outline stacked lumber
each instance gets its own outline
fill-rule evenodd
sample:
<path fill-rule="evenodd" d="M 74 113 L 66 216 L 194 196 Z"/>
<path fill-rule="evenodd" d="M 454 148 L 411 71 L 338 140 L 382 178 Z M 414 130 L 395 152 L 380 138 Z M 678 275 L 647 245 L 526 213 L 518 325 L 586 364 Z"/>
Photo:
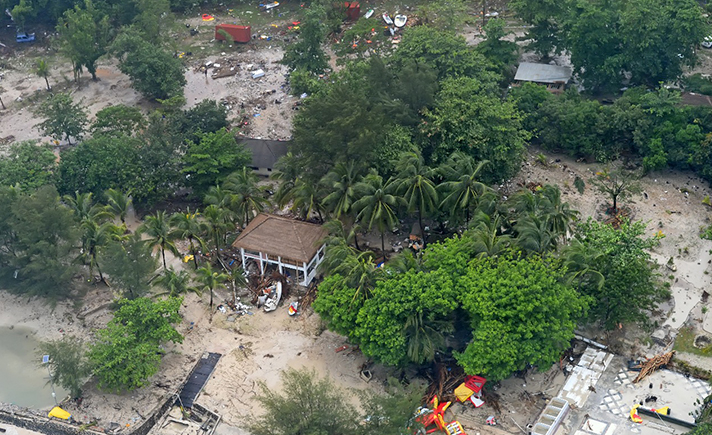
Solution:
<path fill-rule="evenodd" d="M 644 363 L 643 363 L 640 371 L 637 377 L 633 381 L 633 383 L 637 383 L 661 367 L 669 364 L 675 354 L 675 350 L 670 352 L 655 356 L 649 359 Z"/>

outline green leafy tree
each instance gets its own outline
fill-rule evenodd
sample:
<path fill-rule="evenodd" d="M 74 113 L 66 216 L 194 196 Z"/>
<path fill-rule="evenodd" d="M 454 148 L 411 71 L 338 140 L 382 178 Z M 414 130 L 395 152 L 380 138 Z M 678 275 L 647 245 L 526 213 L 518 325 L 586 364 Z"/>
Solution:
<path fill-rule="evenodd" d="M 49 64 L 43 59 L 39 59 L 36 64 L 35 71 L 38 77 L 44 78 L 48 92 L 52 90 L 49 84 L 48 78 L 50 74 L 49 71 Z"/>
<path fill-rule="evenodd" d="M 108 245 L 110 241 L 120 238 L 126 227 L 118 227 L 112 222 L 106 222 L 100 223 L 95 219 L 86 219 L 81 224 L 81 238 L 84 249 L 79 257 L 85 264 L 88 263 L 90 268 L 90 276 L 93 277 L 94 267 L 98 271 L 101 281 L 105 281 L 98 259 L 98 253 L 100 249 Z"/>
<path fill-rule="evenodd" d="M 359 198 L 353 205 L 354 209 L 358 212 L 357 216 L 357 220 L 363 223 L 364 227 L 369 231 L 375 228 L 381 233 L 382 253 L 386 257 L 385 244 L 385 231 L 394 229 L 399 223 L 396 212 L 397 208 L 403 203 L 403 199 L 395 194 L 396 185 L 391 180 L 383 181 L 382 177 L 374 173 L 370 173 L 355 187 Z"/>
<path fill-rule="evenodd" d="M 71 95 L 67 93 L 58 93 L 50 96 L 47 100 L 40 104 L 36 111 L 37 116 L 46 119 L 37 126 L 47 135 L 57 140 L 61 140 L 66 139 L 71 146 L 71 137 L 80 139 L 84 131 L 85 125 L 88 123 L 86 111 L 78 104 L 73 102 Z"/>
<path fill-rule="evenodd" d="M 203 134 L 199 143 L 191 143 L 183 158 L 184 166 L 183 171 L 189 178 L 189 184 L 199 193 L 207 191 L 208 187 L 217 184 L 222 183 L 229 174 L 249 164 L 251 160 L 251 154 L 242 145 L 238 145 L 233 135 L 224 128 L 217 132 Z"/>
<path fill-rule="evenodd" d="M 196 270 L 197 278 L 203 290 L 209 291 L 210 295 L 210 322 L 212 322 L 213 310 L 214 291 L 218 286 L 223 285 L 229 280 L 229 276 L 226 274 L 214 269 L 210 263 L 206 263 L 206 265 Z"/>
<path fill-rule="evenodd" d="M 290 70 L 302 69 L 314 73 L 323 73 L 328 67 L 328 59 L 322 47 L 326 36 L 326 29 L 322 21 L 325 12 L 324 7 L 314 4 L 306 10 L 304 18 L 300 27 L 300 32 L 298 41 L 288 46 L 282 59 L 282 63 L 288 66 Z"/>
<path fill-rule="evenodd" d="M 191 141 L 198 144 L 205 133 L 216 133 L 229 126 L 226 107 L 214 100 L 207 99 L 200 102 L 193 107 L 176 114 L 171 117 L 169 123 L 172 130 L 183 138 L 186 143 Z"/>
<path fill-rule="evenodd" d="M 396 275 L 387 280 L 379 281 L 372 292 L 372 297 L 366 300 L 358 314 L 356 328 L 352 333 L 364 354 L 389 365 L 401 366 L 411 362 L 419 363 L 433 359 L 435 351 L 444 349 L 444 340 L 442 335 L 452 330 L 452 313 L 457 307 L 453 277 L 441 270 L 428 273 L 412 270 L 405 273 Z M 349 309 L 348 304 L 340 310 Z"/>
<path fill-rule="evenodd" d="M 91 374 L 91 367 L 87 359 L 83 341 L 77 337 L 65 335 L 61 339 L 43 342 L 38 345 L 37 353 L 38 357 L 45 355 L 49 355 L 49 360 L 50 382 L 60 386 L 70 392 L 72 398 L 78 398 L 82 396 L 82 385 Z"/>
<path fill-rule="evenodd" d="M 119 69 L 130 77 L 136 90 L 148 98 L 158 100 L 167 100 L 173 97 L 182 97 L 186 81 L 183 71 L 183 66 L 178 58 L 174 58 L 168 51 L 145 40 L 134 29 L 125 31 L 116 38 L 111 47 L 111 51 L 119 60 Z"/>
<path fill-rule="evenodd" d="M 481 374 L 494 381 L 505 379 L 516 371 L 525 369 L 528 364 L 541 367 L 547 367 L 559 359 L 561 352 L 568 347 L 578 320 L 586 314 L 587 300 L 579 296 L 574 289 L 562 283 L 563 273 L 560 268 L 535 256 L 519 258 L 511 254 L 492 258 L 485 258 L 471 262 L 465 275 L 459 279 L 457 294 L 470 319 L 473 339 L 464 352 L 456 354 L 458 362 L 468 374 Z"/>
<path fill-rule="evenodd" d="M 181 343 L 184 337 L 176 330 L 174 325 L 182 320 L 178 312 L 183 298 L 170 298 L 155 302 L 147 298 L 139 298 L 132 300 L 123 299 L 118 302 L 119 308 L 112 319 L 106 327 L 97 331 L 97 339 L 90 347 L 88 355 L 98 379 L 100 388 L 109 391 L 131 390 L 146 385 L 148 379 L 157 372 L 163 352 L 160 346 L 167 342 Z"/>
<path fill-rule="evenodd" d="M 257 394 L 256 399 L 264 410 L 263 415 L 248 422 L 248 430 L 255 435 L 343 434 L 356 433 L 359 425 L 356 412 L 343 400 L 343 392 L 327 378 L 320 378 L 312 371 L 288 369 L 281 374 L 280 389 L 273 391 L 262 385 L 262 394 Z"/>
<path fill-rule="evenodd" d="M 278 181 L 278 186 L 274 196 L 277 204 L 283 207 L 290 201 L 291 190 L 295 187 L 296 182 L 303 172 L 299 159 L 289 150 L 287 154 L 279 158 L 275 165 L 275 169 L 270 176 L 271 179 Z"/>
<path fill-rule="evenodd" d="M 71 261 L 73 252 L 78 243 L 78 230 L 71 210 L 62 203 L 54 186 L 42 186 L 31 194 L 20 194 L 11 205 L 12 214 L 10 220 L 15 243 L 10 246 L 14 254 L 11 260 L 9 270 L 17 273 L 15 282 L 19 285 L 19 291 L 27 294 L 47 297 L 54 299 L 68 296 L 72 288 L 71 281 L 76 272 L 76 268 Z"/>
<path fill-rule="evenodd" d="M 320 222 L 323 222 L 328 213 L 323 203 L 323 199 L 325 196 L 325 190 L 322 185 L 309 182 L 303 179 L 299 179 L 295 185 L 291 194 L 292 204 L 291 211 L 296 212 L 298 217 L 303 220 L 308 220 L 316 213 Z"/>
<path fill-rule="evenodd" d="M 397 186 L 397 190 L 400 195 L 405 201 L 408 212 L 416 212 L 421 233 L 421 237 L 425 247 L 426 239 L 423 222 L 423 215 L 427 215 L 437 210 L 439 205 L 439 196 L 434 183 L 432 180 L 436 174 L 435 170 L 426 166 L 422 157 L 419 153 L 415 153 L 402 154 L 397 166 L 398 172 L 395 182 Z"/>
<path fill-rule="evenodd" d="M 120 104 L 107 107 L 97 112 L 95 119 L 90 129 L 93 136 L 99 135 L 132 136 L 136 135 L 146 127 L 146 119 L 138 108 Z"/>
<path fill-rule="evenodd" d="M 141 234 L 145 234 L 148 238 L 147 240 L 148 244 L 151 248 L 160 247 L 164 271 L 167 269 L 165 251 L 168 250 L 178 258 L 180 255 L 174 242 L 175 238 L 175 234 L 171 226 L 169 217 L 162 211 L 157 211 L 154 215 L 150 215 L 146 217 L 143 224 L 139 228 L 137 232 Z"/>
<path fill-rule="evenodd" d="M 606 169 L 597 173 L 591 180 L 591 184 L 602 194 L 606 195 L 611 201 L 611 209 L 614 213 L 618 213 L 618 201 L 626 199 L 635 194 L 640 193 L 642 189 L 638 180 L 639 176 L 635 173 L 622 170 L 610 170 Z"/>
<path fill-rule="evenodd" d="M 224 240 L 227 230 L 233 226 L 230 222 L 228 210 L 219 207 L 211 204 L 205 208 L 203 213 L 208 229 L 208 236 L 211 237 L 214 244 L 216 259 L 220 251 L 220 241 Z"/>
<path fill-rule="evenodd" d="M 543 58 L 548 59 L 550 55 L 560 53 L 563 47 L 561 39 L 560 24 L 562 13 L 570 3 L 553 0 L 515 0 L 511 4 L 517 15 L 523 21 L 529 25 L 526 32 L 526 37 L 529 41 L 527 47 Z"/>
<path fill-rule="evenodd" d="M 51 147 L 38 144 L 33 141 L 24 141 L 22 142 L 16 142 L 11 145 L 6 156 L 0 158 L 0 185 L 13 186 L 17 185 L 28 190 L 32 190 L 44 185 L 54 184 L 56 177 L 56 171 L 57 167 L 56 158 Z"/>
<path fill-rule="evenodd" d="M 510 67 L 515 64 L 518 58 L 518 47 L 515 42 L 504 39 L 510 32 L 505 31 L 505 19 L 489 19 L 484 27 L 485 37 L 484 41 L 477 45 L 477 50 L 489 61 L 498 68 L 499 72 L 506 77 L 511 78 Z"/>
<path fill-rule="evenodd" d="M 77 5 L 72 9 L 67 10 L 57 24 L 57 31 L 60 36 L 61 49 L 74 64 L 75 73 L 85 66 L 96 81 L 96 62 L 106 51 L 110 37 L 110 29 L 109 18 L 93 5 L 92 0 L 84 0 L 84 9 Z"/>
<path fill-rule="evenodd" d="M 483 89 L 481 81 L 466 76 L 443 81 L 433 110 L 425 112 L 426 123 L 423 129 L 431 142 L 429 150 L 436 162 L 442 162 L 455 151 L 460 151 L 474 158 L 478 161 L 487 160 L 492 164 L 481 174 L 482 179 L 487 182 L 506 180 L 518 172 L 522 161 L 526 144 L 531 135 L 523 128 L 521 116 L 512 102 L 502 101 L 498 96 L 490 94 Z"/>
<path fill-rule="evenodd" d="M 590 320 L 599 321 L 607 330 L 612 330 L 622 323 L 646 323 L 649 318 L 649 311 L 655 309 L 658 303 L 669 297 L 669 292 L 660 285 L 656 271 L 657 267 L 650 257 L 649 250 L 660 242 L 657 237 L 645 238 L 646 226 L 643 222 L 624 222 L 618 230 L 607 224 L 600 223 L 590 220 L 578 225 L 571 247 L 564 251 L 563 255 L 567 260 L 566 264 L 570 272 L 575 274 L 575 281 L 581 292 L 592 297 Z"/>
<path fill-rule="evenodd" d="M 153 256 L 151 250 L 146 241 L 142 240 L 140 234 L 135 233 L 121 240 L 110 242 L 107 246 L 99 251 L 99 261 L 105 271 L 109 276 L 109 282 L 122 290 L 124 296 L 133 299 L 146 294 L 150 289 L 150 282 L 157 269 L 157 261 Z"/>

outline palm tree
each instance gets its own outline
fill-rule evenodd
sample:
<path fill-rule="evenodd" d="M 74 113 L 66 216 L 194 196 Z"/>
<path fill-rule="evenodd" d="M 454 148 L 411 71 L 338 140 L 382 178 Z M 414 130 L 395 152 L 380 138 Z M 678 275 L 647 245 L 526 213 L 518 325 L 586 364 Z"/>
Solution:
<path fill-rule="evenodd" d="M 464 210 L 466 227 L 468 228 L 472 209 L 478 206 L 481 199 L 491 193 L 491 189 L 477 179 L 482 169 L 489 161 L 482 161 L 476 164 L 473 158 L 457 151 L 440 170 L 447 181 L 440 184 L 438 188 L 443 198 L 440 204 L 441 208 L 446 207 L 449 211 L 451 218 L 457 221 Z"/>
<path fill-rule="evenodd" d="M 428 214 L 437 210 L 439 204 L 438 197 L 438 193 L 432 179 L 435 174 L 434 170 L 425 165 L 422 156 L 417 152 L 409 152 L 402 154 L 396 167 L 398 174 L 396 178 L 397 190 L 399 194 L 403 197 L 407 205 L 408 212 L 417 211 L 418 221 L 424 248 L 426 244 L 426 239 L 422 219 L 424 214 Z"/>
<path fill-rule="evenodd" d="M 352 208 L 355 198 L 355 187 L 358 182 L 360 177 L 358 175 L 353 161 L 347 162 L 340 162 L 328 173 L 323 177 L 322 182 L 327 188 L 331 192 L 324 198 L 323 203 L 332 214 L 338 219 L 348 215 L 352 212 Z"/>
<path fill-rule="evenodd" d="M 215 205 L 210 205 L 204 209 L 203 215 L 207 224 L 208 235 L 213 238 L 213 241 L 215 245 L 215 255 L 217 259 L 219 255 L 219 240 L 223 239 L 229 226 L 228 212 L 225 210 L 220 208 Z"/>
<path fill-rule="evenodd" d="M 297 213 L 300 219 L 307 220 L 311 217 L 313 213 L 317 214 L 320 222 L 324 221 L 323 215 L 327 213 L 321 198 L 322 194 L 319 190 L 318 185 L 308 182 L 303 179 L 299 179 L 292 190 L 291 196 L 293 203 L 291 210 Z"/>
<path fill-rule="evenodd" d="M 562 256 L 568 274 L 569 284 L 578 280 L 579 284 L 589 283 L 600 290 L 603 286 L 605 282 L 605 278 L 601 272 L 597 270 L 596 264 L 600 264 L 600 260 L 605 254 L 582 243 L 578 239 L 573 239 L 569 245 L 563 251 Z"/>
<path fill-rule="evenodd" d="M 184 293 L 191 292 L 201 295 L 201 290 L 191 284 L 190 274 L 185 270 L 181 270 L 176 273 L 172 267 L 171 267 L 153 281 L 154 285 L 162 287 L 169 291 L 171 297 L 180 295 Z"/>
<path fill-rule="evenodd" d="M 534 215 L 530 215 L 526 217 L 518 220 L 514 228 L 517 233 L 516 242 L 524 251 L 531 253 L 537 253 L 541 255 L 556 247 L 556 236 L 552 233 L 546 220 L 540 217 Z"/>
<path fill-rule="evenodd" d="M 190 253 L 193 257 L 194 267 L 198 269 L 195 244 L 197 242 L 199 247 L 204 248 L 205 243 L 201 237 L 202 234 L 206 233 L 208 229 L 208 225 L 199 218 L 199 212 L 191 213 L 189 206 L 185 213 L 181 212 L 174 213 L 169 219 L 170 224 L 174 229 L 174 237 L 180 239 L 188 239 L 190 246 Z"/>
<path fill-rule="evenodd" d="M 124 193 L 115 189 L 111 188 L 105 191 L 105 195 L 107 199 L 107 204 L 104 209 L 120 219 L 122 223 L 125 223 L 127 213 L 132 204 L 132 199 L 129 193 Z"/>
<path fill-rule="evenodd" d="M 229 276 L 214 269 L 210 263 L 206 263 L 204 267 L 197 269 L 197 277 L 204 290 L 210 290 L 210 322 L 212 322 L 213 310 L 213 291 L 217 286 L 226 282 L 229 280 Z"/>
<path fill-rule="evenodd" d="M 505 234 L 501 234 L 502 220 L 501 216 L 497 214 L 493 216 L 481 212 L 474 218 L 477 222 L 474 227 L 467 233 L 472 243 L 472 249 L 476 256 L 481 257 L 487 256 L 490 257 L 497 255 L 507 249 L 510 244 L 510 236 Z"/>
<path fill-rule="evenodd" d="M 95 266 L 98 270 L 101 281 L 105 281 L 99 263 L 97 259 L 98 249 L 105 246 L 112 240 L 119 240 L 124 232 L 125 227 L 116 226 L 113 222 L 106 222 L 99 224 L 95 219 L 87 218 L 80 224 L 82 244 L 83 248 L 78 258 L 85 264 L 88 262 L 90 270 L 90 275 L 93 279 L 93 271 Z"/>
<path fill-rule="evenodd" d="M 271 174 L 270 178 L 279 182 L 279 186 L 275 194 L 275 198 L 278 204 L 283 207 L 291 200 L 291 192 L 300 176 L 304 171 L 301 163 L 290 151 L 275 163 L 275 171 Z"/>
<path fill-rule="evenodd" d="M 63 195 L 63 200 L 73 211 L 76 219 L 81 223 L 87 219 L 91 219 L 100 222 L 110 218 L 111 214 L 103 207 L 93 202 L 93 193 L 80 193 L 76 191 L 74 196 L 68 195 Z"/>
<path fill-rule="evenodd" d="M 346 286 L 355 289 L 354 296 L 354 300 L 361 302 L 369 298 L 372 290 L 382 275 L 383 269 L 376 267 L 374 260 L 374 255 L 371 251 L 359 252 L 348 246 L 344 243 L 327 246 L 325 254 L 325 259 L 320 266 L 320 270 L 330 275 L 339 274 L 344 278 Z"/>
<path fill-rule="evenodd" d="M 573 223 L 578 220 L 579 212 L 571 208 L 570 203 L 561 201 L 561 191 L 557 186 L 545 185 L 541 192 L 541 196 L 545 199 L 545 210 L 544 215 L 548 222 L 550 230 L 557 238 L 561 238 L 563 242 L 571 231 Z"/>
<path fill-rule="evenodd" d="M 409 360 L 417 364 L 433 361 L 435 357 L 436 352 L 444 348 L 445 344 L 445 333 L 450 333 L 454 330 L 451 322 L 441 321 L 427 321 L 424 317 L 423 312 L 419 311 L 410 314 L 407 318 L 402 330 L 406 340 L 406 354 Z"/>
<path fill-rule="evenodd" d="M 44 78 L 46 83 L 47 89 L 49 92 L 51 89 L 48 81 L 49 71 L 49 66 L 47 62 L 43 59 L 39 59 L 36 64 L 35 73 L 40 77 Z"/>
<path fill-rule="evenodd" d="M 354 210 L 358 211 L 357 220 L 363 223 L 370 232 L 375 226 L 381 234 L 382 251 L 385 260 L 386 257 L 385 246 L 385 231 L 390 230 L 397 226 L 399 222 L 395 212 L 396 208 L 403 203 L 402 198 L 394 195 L 395 185 L 390 179 L 384 183 L 382 177 L 375 173 L 372 173 L 367 176 L 356 187 L 356 191 L 360 199 L 353 204 Z"/>
<path fill-rule="evenodd" d="M 360 228 L 357 222 L 349 227 L 345 226 L 343 222 L 337 219 L 333 219 L 326 222 L 323 226 L 328 232 L 328 236 L 323 239 L 320 243 L 328 245 L 334 245 L 342 243 L 349 245 L 353 242 L 357 250 L 360 250 L 357 240 L 357 232 Z"/>
<path fill-rule="evenodd" d="M 157 211 L 155 215 L 151 215 L 147 216 L 144 222 L 138 229 L 138 233 L 145 234 L 149 237 L 147 241 L 151 248 L 160 247 L 165 272 L 167 265 L 165 255 L 166 248 L 177 257 L 180 255 L 174 243 L 174 234 L 171 230 L 169 220 L 164 211 Z"/>
<path fill-rule="evenodd" d="M 228 176 L 223 184 L 223 188 L 235 196 L 233 200 L 234 209 L 239 217 L 241 222 L 246 226 L 254 215 L 262 211 L 268 203 L 264 195 L 264 190 L 258 186 L 259 178 L 248 167 L 243 167 L 240 171 L 234 172 Z"/>

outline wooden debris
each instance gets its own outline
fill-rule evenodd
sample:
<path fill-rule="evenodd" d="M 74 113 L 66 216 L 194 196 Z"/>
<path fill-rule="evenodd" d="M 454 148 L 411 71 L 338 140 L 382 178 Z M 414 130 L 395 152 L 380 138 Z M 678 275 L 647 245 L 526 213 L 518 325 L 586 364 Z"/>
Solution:
<path fill-rule="evenodd" d="M 640 372 L 637 377 L 633 381 L 633 383 L 637 383 L 661 367 L 669 364 L 675 354 L 675 350 L 670 352 L 655 356 L 649 359 L 643 364 Z"/>

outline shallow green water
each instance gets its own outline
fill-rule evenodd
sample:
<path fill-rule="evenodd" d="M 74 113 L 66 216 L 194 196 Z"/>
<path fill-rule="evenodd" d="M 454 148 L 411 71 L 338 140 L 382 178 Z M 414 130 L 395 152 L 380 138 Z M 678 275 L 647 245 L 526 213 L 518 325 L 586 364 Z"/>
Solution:
<path fill-rule="evenodd" d="M 46 369 L 37 365 L 37 357 L 35 352 L 38 342 L 34 337 L 31 329 L 20 327 L 11 328 L 5 327 L 0 327 L 0 376 L 0 402 L 11 403 L 21 406 L 39 409 L 51 408 L 54 404 L 50 385 L 46 385 L 48 378 L 48 373 Z M 59 387 L 55 386 L 58 401 L 66 396 L 66 392 Z"/>

